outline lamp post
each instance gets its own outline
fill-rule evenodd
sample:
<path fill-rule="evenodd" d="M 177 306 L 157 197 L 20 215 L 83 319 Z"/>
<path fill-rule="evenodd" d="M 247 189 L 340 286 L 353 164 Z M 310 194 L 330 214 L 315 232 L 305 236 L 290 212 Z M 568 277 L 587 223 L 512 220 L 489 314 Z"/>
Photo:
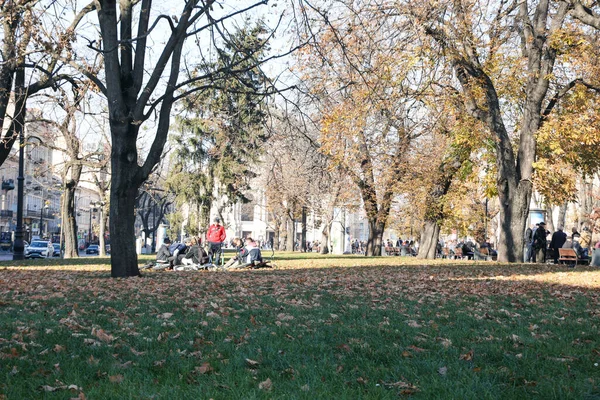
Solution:
<path fill-rule="evenodd" d="M 15 238 L 13 248 L 13 260 L 24 260 L 23 224 L 23 209 L 24 187 L 24 149 L 25 141 L 23 127 L 17 124 L 17 128 L 19 132 L 19 161 L 17 183 L 17 217 L 15 233 Z"/>
<path fill-rule="evenodd" d="M 44 208 L 43 203 L 43 196 L 42 199 L 42 203 L 40 206 L 40 213 L 39 232 L 39 237 L 41 241 L 43 238 L 43 212 Z"/>
<path fill-rule="evenodd" d="M 92 216 L 94 208 L 94 202 L 90 202 L 89 217 L 89 224 L 88 239 L 88 243 L 90 243 L 91 245 L 92 237 Z"/>

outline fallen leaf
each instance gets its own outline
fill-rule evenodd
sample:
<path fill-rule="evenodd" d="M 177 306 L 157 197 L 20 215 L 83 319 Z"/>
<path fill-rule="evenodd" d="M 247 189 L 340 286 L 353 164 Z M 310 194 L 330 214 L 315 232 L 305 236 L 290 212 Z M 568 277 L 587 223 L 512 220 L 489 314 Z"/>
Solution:
<path fill-rule="evenodd" d="M 438 373 L 443 376 L 446 376 L 448 370 L 446 366 L 442 367 L 441 366 L 438 370 Z"/>
<path fill-rule="evenodd" d="M 113 342 L 115 340 L 114 336 L 111 335 L 106 333 L 105 331 L 101 329 L 97 329 L 93 328 L 92 331 L 92 335 L 96 336 L 99 339 L 104 342 L 109 343 Z"/>
<path fill-rule="evenodd" d="M 58 344 L 57 343 L 54 347 L 54 352 L 59 353 L 57 352 L 61 352 L 65 350 L 65 347 Z"/>
<path fill-rule="evenodd" d="M 469 352 L 460 356 L 460 360 L 471 361 L 473 360 L 474 354 L 474 350 L 470 350 Z"/>
<path fill-rule="evenodd" d="M 195 368 L 196 371 L 201 374 L 206 374 L 212 372 L 213 370 L 212 366 L 207 361 L 200 366 Z"/>
<path fill-rule="evenodd" d="M 293 320 L 294 318 L 293 316 L 288 314 L 282 313 L 281 313 L 277 315 L 277 319 L 282 321 L 286 321 Z"/>
<path fill-rule="evenodd" d="M 417 322 L 413 320 L 410 320 L 406 321 L 409 327 L 417 328 L 421 328 L 422 326 Z"/>
<path fill-rule="evenodd" d="M 172 317 L 173 315 L 173 313 L 171 313 L 167 312 L 162 314 L 158 317 L 164 319 L 168 319 Z"/>
<path fill-rule="evenodd" d="M 257 361 L 246 358 L 245 360 L 248 367 L 254 369 L 256 368 L 261 364 Z"/>
<path fill-rule="evenodd" d="M 117 375 L 109 376 L 109 381 L 112 383 L 122 383 L 124 379 L 123 375 L 119 374 Z"/>
<path fill-rule="evenodd" d="M 351 350 L 350 346 L 347 344 L 341 344 L 337 346 L 338 349 L 348 352 L 352 351 Z"/>
<path fill-rule="evenodd" d="M 259 383 L 259 389 L 261 390 L 270 391 L 272 387 L 272 383 L 269 377 L 264 381 Z"/>

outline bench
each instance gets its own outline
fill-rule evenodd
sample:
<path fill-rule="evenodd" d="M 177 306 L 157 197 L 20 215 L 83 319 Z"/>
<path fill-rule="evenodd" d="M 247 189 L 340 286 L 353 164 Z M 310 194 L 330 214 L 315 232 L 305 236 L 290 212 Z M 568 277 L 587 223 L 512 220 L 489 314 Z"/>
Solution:
<path fill-rule="evenodd" d="M 398 255 L 399 253 L 399 249 L 394 247 L 390 247 L 386 246 L 385 249 L 387 255 Z"/>
<path fill-rule="evenodd" d="M 463 259 L 466 257 L 463 254 L 462 249 L 463 248 L 457 247 L 456 247 L 454 251 L 454 259 Z"/>
<path fill-rule="evenodd" d="M 559 248 L 559 263 L 565 263 L 570 265 L 583 264 L 587 264 L 589 261 L 589 259 L 585 259 L 579 258 L 575 250 L 571 248 Z"/>

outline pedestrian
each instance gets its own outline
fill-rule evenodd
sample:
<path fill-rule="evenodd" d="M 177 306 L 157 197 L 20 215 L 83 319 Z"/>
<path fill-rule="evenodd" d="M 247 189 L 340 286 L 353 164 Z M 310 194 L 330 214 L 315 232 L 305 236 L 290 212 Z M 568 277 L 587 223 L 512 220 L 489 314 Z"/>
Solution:
<path fill-rule="evenodd" d="M 558 264 L 559 254 L 559 249 L 563 247 L 563 246 L 567 240 L 567 234 L 563 231 L 563 227 L 559 226 L 557 231 L 553 233 L 549 247 L 553 254 L 554 264 Z"/>
<path fill-rule="evenodd" d="M 534 255 L 532 250 L 533 238 L 533 233 L 534 229 L 536 229 L 538 225 L 537 224 L 530 227 L 529 226 L 525 232 L 525 242 L 527 247 L 525 259 L 526 262 L 531 262 Z"/>
<path fill-rule="evenodd" d="M 225 228 L 221 225 L 221 221 L 219 217 L 216 217 L 213 224 L 211 224 L 207 232 L 207 240 L 209 247 L 209 255 L 212 261 L 215 265 L 219 265 L 220 261 L 220 256 L 222 245 L 226 238 Z"/>
<path fill-rule="evenodd" d="M 548 233 L 545 228 L 545 222 L 540 222 L 537 229 L 533 232 L 533 250 L 535 254 L 535 258 L 534 262 L 541 263 L 546 263 L 547 238 Z"/>

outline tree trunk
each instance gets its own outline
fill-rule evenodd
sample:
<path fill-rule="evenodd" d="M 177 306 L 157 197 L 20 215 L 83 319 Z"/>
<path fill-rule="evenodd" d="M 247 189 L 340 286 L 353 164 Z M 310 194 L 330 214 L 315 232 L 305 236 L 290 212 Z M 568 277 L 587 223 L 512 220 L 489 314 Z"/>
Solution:
<path fill-rule="evenodd" d="M 287 251 L 293 251 L 295 250 L 294 246 L 295 242 L 295 230 L 294 221 L 292 217 L 288 215 L 286 219 L 287 221 L 286 225 L 287 229 L 287 236 L 286 247 Z"/>
<path fill-rule="evenodd" d="M 553 207 L 550 205 L 546 205 L 546 214 L 547 212 L 546 225 L 547 229 L 551 232 L 555 232 L 555 229 L 553 219 Z"/>
<path fill-rule="evenodd" d="M 141 182 L 136 182 L 135 175 L 138 169 L 136 144 L 137 130 L 130 133 L 128 125 L 121 124 L 111 119 L 111 131 L 113 143 L 111 153 L 111 165 L 112 169 L 111 180 L 110 203 L 111 261 L 111 277 L 131 277 L 140 275 L 135 244 L 135 211 L 136 199 Z"/>
<path fill-rule="evenodd" d="M 581 231 L 584 226 L 590 226 L 590 215 L 592 211 L 593 201 L 593 182 L 586 182 L 583 178 L 580 182 L 578 194 L 579 205 L 578 224 L 579 231 Z"/>
<path fill-rule="evenodd" d="M 434 259 L 436 256 L 436 249 L 439 239 L 440 228 L 439 224 L 435 221 L 425 221 L 423 227 L 420 238 L 420 242 L 419 251 L 417 258 L 422 259 Z"/>
<path fill-rule="evenodd" d="M 321 232 L 321 240 L 320 245 L 321 249 L 320 250 L 320 254 L 329 254 L 329 242 L 331 227 L 331 220 L 330 220 L 326 223 L 325 223 L 323 228 Z"/>
<path fill-rule="evenodd" d="M 568 204 L 566 201 L 564 204 L 560 205 L 559 210 L 557 225 L 558 227 L 562 227 L 564 229 L 563 230 L 567 231 L 566 226 L 566 215 Z"/>
<path fill-rule="evenodd" d="M 381 250 L 383 242 L 383 235 L 385 228 L 385 223 L 379 222 L 377 218 L 373 219 L 369 219 L 369 234 L 367 242 L 366 256 L 381 256 Z"/>
<path fill-rule="evenodd" d="M 278 229 L 279 235 L 279 239 L 278 246 L 280 251 L 284 251 L 286 250 L 287 238 L 288 237 L 287 230 L 287 219 L 284 218 L 281 222 Z"/>
<path fill-rule="evenodd" d="M 80 174 L 82 169 L 81 165 L 74 165 L 71 170 L 72 179 L 66 183 L 63 196 L 62 209 L 63 221 L 64 247 L 65 249 L 63 257 L 66 258 L 74 258 L 79 257 L 78 250 L 77 224 L 75 206 L 75 192 L 78 185 Z"/>
<path fill-rule="evenodd" d="M 306 237 L 307 233 L 307 220 L 306 207 L 302 207 L 302 220 L 301 224 L 302 228 L 301 233 L 301 251 L 306 253 L 307 249 Z"/>
<path fill-rule="evenodd" d="M 498 246 L 498 260 L 504 262 L 522 262 L 523 258 L 524 244 L 524 236 L 532 190 L 532 186 L 530 181 L 521 181 L 515 190 L 514 194 L 510 193 L 500 193 L 500 219 L 499 234 L 500 238 Z"/>

